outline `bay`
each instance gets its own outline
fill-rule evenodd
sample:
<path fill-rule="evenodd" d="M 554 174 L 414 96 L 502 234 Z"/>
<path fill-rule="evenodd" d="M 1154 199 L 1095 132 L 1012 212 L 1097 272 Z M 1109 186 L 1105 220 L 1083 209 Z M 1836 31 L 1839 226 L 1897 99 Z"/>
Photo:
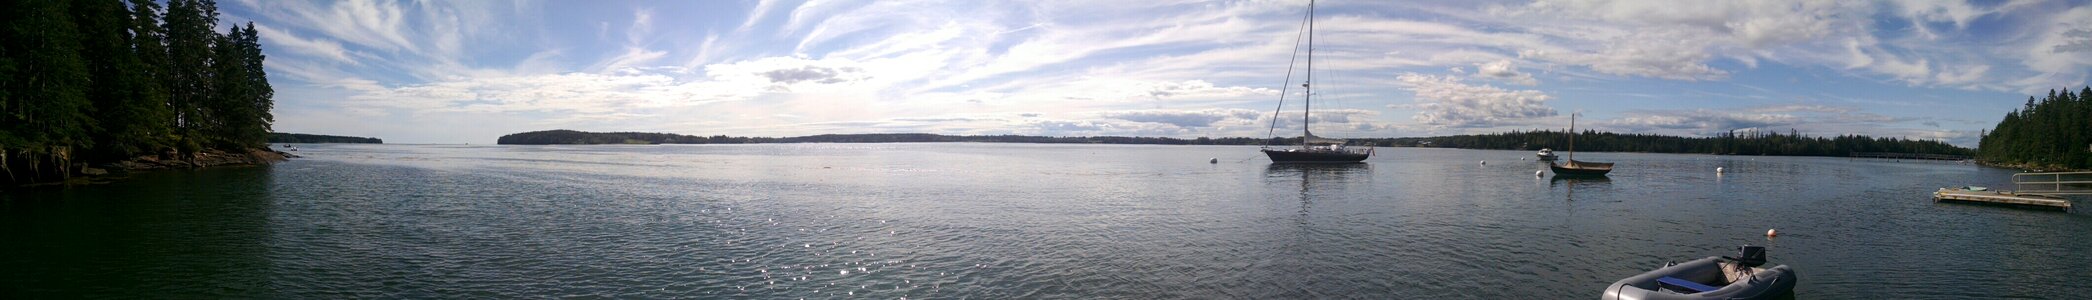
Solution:
<path fill-rule="evenodd" d="M 0 275 L 7 298 L 528 298 L 561 297 L 689 298 L 1590 298 L 1613 281 L 1672 262 L 1730 253 L 1741 244 L 1768 245 L 1773 263 L 1791 265 L 1801 275 L 1796 298 L 2075 298 L 2092 292 L 2078 283 L 2092 267 L 2092 218 L 2086 214 L 1933 203 L 1928 194 L 1939 186 L 2008 186 L 2011 171 L 1953 163 L 1841 158 L 1579 153 L 1578 159 L 1619 163 L 1609 180 L 1560 180 L 1532 174 L 1546 167 L 1523 151 L 1384 148 L 1366 164 L 1345 166 L 1273 166 L 1251 147 L 944 143 L 596 146 L 301 145 L 303 158 L 271 166 L 149 173 L 108 185 L 20 190 L 0 194 Z"/>

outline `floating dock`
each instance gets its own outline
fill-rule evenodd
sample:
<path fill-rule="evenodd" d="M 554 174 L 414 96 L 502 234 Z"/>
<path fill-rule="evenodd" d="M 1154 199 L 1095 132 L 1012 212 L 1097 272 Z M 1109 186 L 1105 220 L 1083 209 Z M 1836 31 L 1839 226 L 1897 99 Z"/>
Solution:
<path fill-rule="evenodd" d="M 1941 188 L 1932 195 L 1936 202 L 1951 201 L 1973 203 L 1997 204 L 2032 208 L 2053 209 L 2068 211 L 2072 210 L 2072 203 L 2066 199 L 2046 195 L 2017 193 L 2006 191 L 1971 190 L 1965 189 Z"/>

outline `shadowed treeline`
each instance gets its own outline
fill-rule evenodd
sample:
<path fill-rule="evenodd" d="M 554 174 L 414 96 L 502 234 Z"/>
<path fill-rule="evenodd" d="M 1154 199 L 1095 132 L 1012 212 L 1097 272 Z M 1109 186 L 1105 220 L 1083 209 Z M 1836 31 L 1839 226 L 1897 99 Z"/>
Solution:
<path fill-rule="evenodd" d="M 263 144 L 272 122 L 273 90 L 267 81 L 256 28 L 251 23 L 219 32 L 215 0 L 170 0 L 163 12 L 158 0 L 8 0 L 0 14 L 0 69 L 0 154 L 0 169 L 5 169 L 5 182 L 23 182 L 70 176 L 88 163 L 109 162 L 145 154 L 164 154 L 171 159 L 212 149 L 238 152 Z"/>

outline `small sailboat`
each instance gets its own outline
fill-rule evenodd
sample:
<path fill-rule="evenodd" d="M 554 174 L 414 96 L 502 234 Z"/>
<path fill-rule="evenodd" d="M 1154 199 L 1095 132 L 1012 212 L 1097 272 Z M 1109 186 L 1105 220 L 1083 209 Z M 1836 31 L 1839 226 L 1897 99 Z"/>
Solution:
<path fill-rule="evenodd" d="M 1306 82 L 1300 85 L 1305 89 L 1301 143 L 1298 148 L 1287 147 L 1279 148 L 1266 147 L 1260 150 L 1274 163 L 1360 163 L 1374 153 L 1374 148 L 1369 146 L 1363 147 L 1345 147 L 1346 140 L 1325 138 L 1316 136 L 1310 132 L 1312 100 L 1313 65 L 1314 9 L 1313 1 L 1309 1 L 1307 29 L 1303 33 L 1307 42 L 1306 69 Z M 1278 118 L 1273 118 L 1272 129 L 1276 127 Z M 1280 107 L 1283 107 L 1284 92 L 1282 90 Z M 1290 71 L 1285 82 L 1290 83 Z"/>
<path fill-rule="evenodd" d="M 1554 172 L 1556 176 L 1606 176 L 1613 168 L 1613 163 L 1603 162 L 1588 162 L 1578 161 L 1574 159 L 1574 138 L 1576 133 L 1574 129 L 1576 115 L 1572 113 L 1572 123 L 1569 132 L 1569 138 L 1568 157 L 1567 162 L 1558 162 L 1550 163 L 1550 169 Z"/>
<path fill-rule="evenodd" d="M 1623 279 L 1607 287 L 1601 299 L 1614 300 L 1685 299 L 1777 299 L 1791 294 L 1798 277 L 1792 269 L 1784 265 L 1759 267 L 1766 263 L 1765 247 L 1745 245 L 1740 248 L 1738 257 L 1714 256 L 1682 263 L 1673 263 L 1661 268 Z"/>

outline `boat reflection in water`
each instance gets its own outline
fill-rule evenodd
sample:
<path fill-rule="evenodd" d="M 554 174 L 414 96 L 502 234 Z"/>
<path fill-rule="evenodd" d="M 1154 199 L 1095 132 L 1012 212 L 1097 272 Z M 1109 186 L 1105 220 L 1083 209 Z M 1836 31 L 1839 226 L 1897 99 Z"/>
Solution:
<path fill-rule="evenodd" d="M 1331 220 L 1317 221 L 1315 211 L 1317 200 L 1324 200 L 1341 207 L 1344 198 L 1354 195 L 1369 186 L 1361 186 L 1371 177 L 1372 167 L 1368 164 L 1269 164 L 1264 173 L 1265 195 L 1269 195 L 1268 203 L 1275 213 L 1287 201 L 1297 201 L 1297 210 L 1290 218 L 1292 229 L 1273 232 L 1270 254 L 1275 259 L 1267 259 L 1268 268 L 1277 272 L 1298 274 L 1316 272 L 1323 261 L 1312 258 L 1321 256 L 1327 248 L 1320 245 L 1332 243 L 1326 231 L 1344 226 L 1330 224 Z M 1295 286 L 1313 285 L 1313 276 L 1279 276 L 1275 284 Z M 1291 198 L 1284 194 L 1295 194 Z"/>
<path fill-rule="evenodd" d="M 1550 178 L 1549 183 L 1550 188 L 1559 186 L 1566 187 L 1566 200 L 1575 201 L 1575 191 L 1580 190 L 1610 189 L 1612 180 L 1611 178 L 1603 176 L 1588 177 L 1576 176 L 1555 176 Z"/>
<path fill-rule="evenodd" d="M 1268 164 L 1265 173 L 1265 178 L 1290 177 L 1298 177 L 1304 179 L 1303 183 L 1315 180 L 1341 180 L 1352 176 L 1369 177 L 1372 169 L 1371 164 Z"/>
<path fill-rule="evenodd" d="M 1301 203 L 1300 217 L 1303 223 L 1313 202 L 1314 195 L 1340 195 L 1346 192 L 1348 186 L 1355 180 L 1371 178 L 1371 164 L 1268 164 L 1265 171 L 1265 180 L 1275 188 L 1280 184 L 1285 184 L 1293 178 L 1300 179 L 1297 183 L 1298 199 Z"/>

